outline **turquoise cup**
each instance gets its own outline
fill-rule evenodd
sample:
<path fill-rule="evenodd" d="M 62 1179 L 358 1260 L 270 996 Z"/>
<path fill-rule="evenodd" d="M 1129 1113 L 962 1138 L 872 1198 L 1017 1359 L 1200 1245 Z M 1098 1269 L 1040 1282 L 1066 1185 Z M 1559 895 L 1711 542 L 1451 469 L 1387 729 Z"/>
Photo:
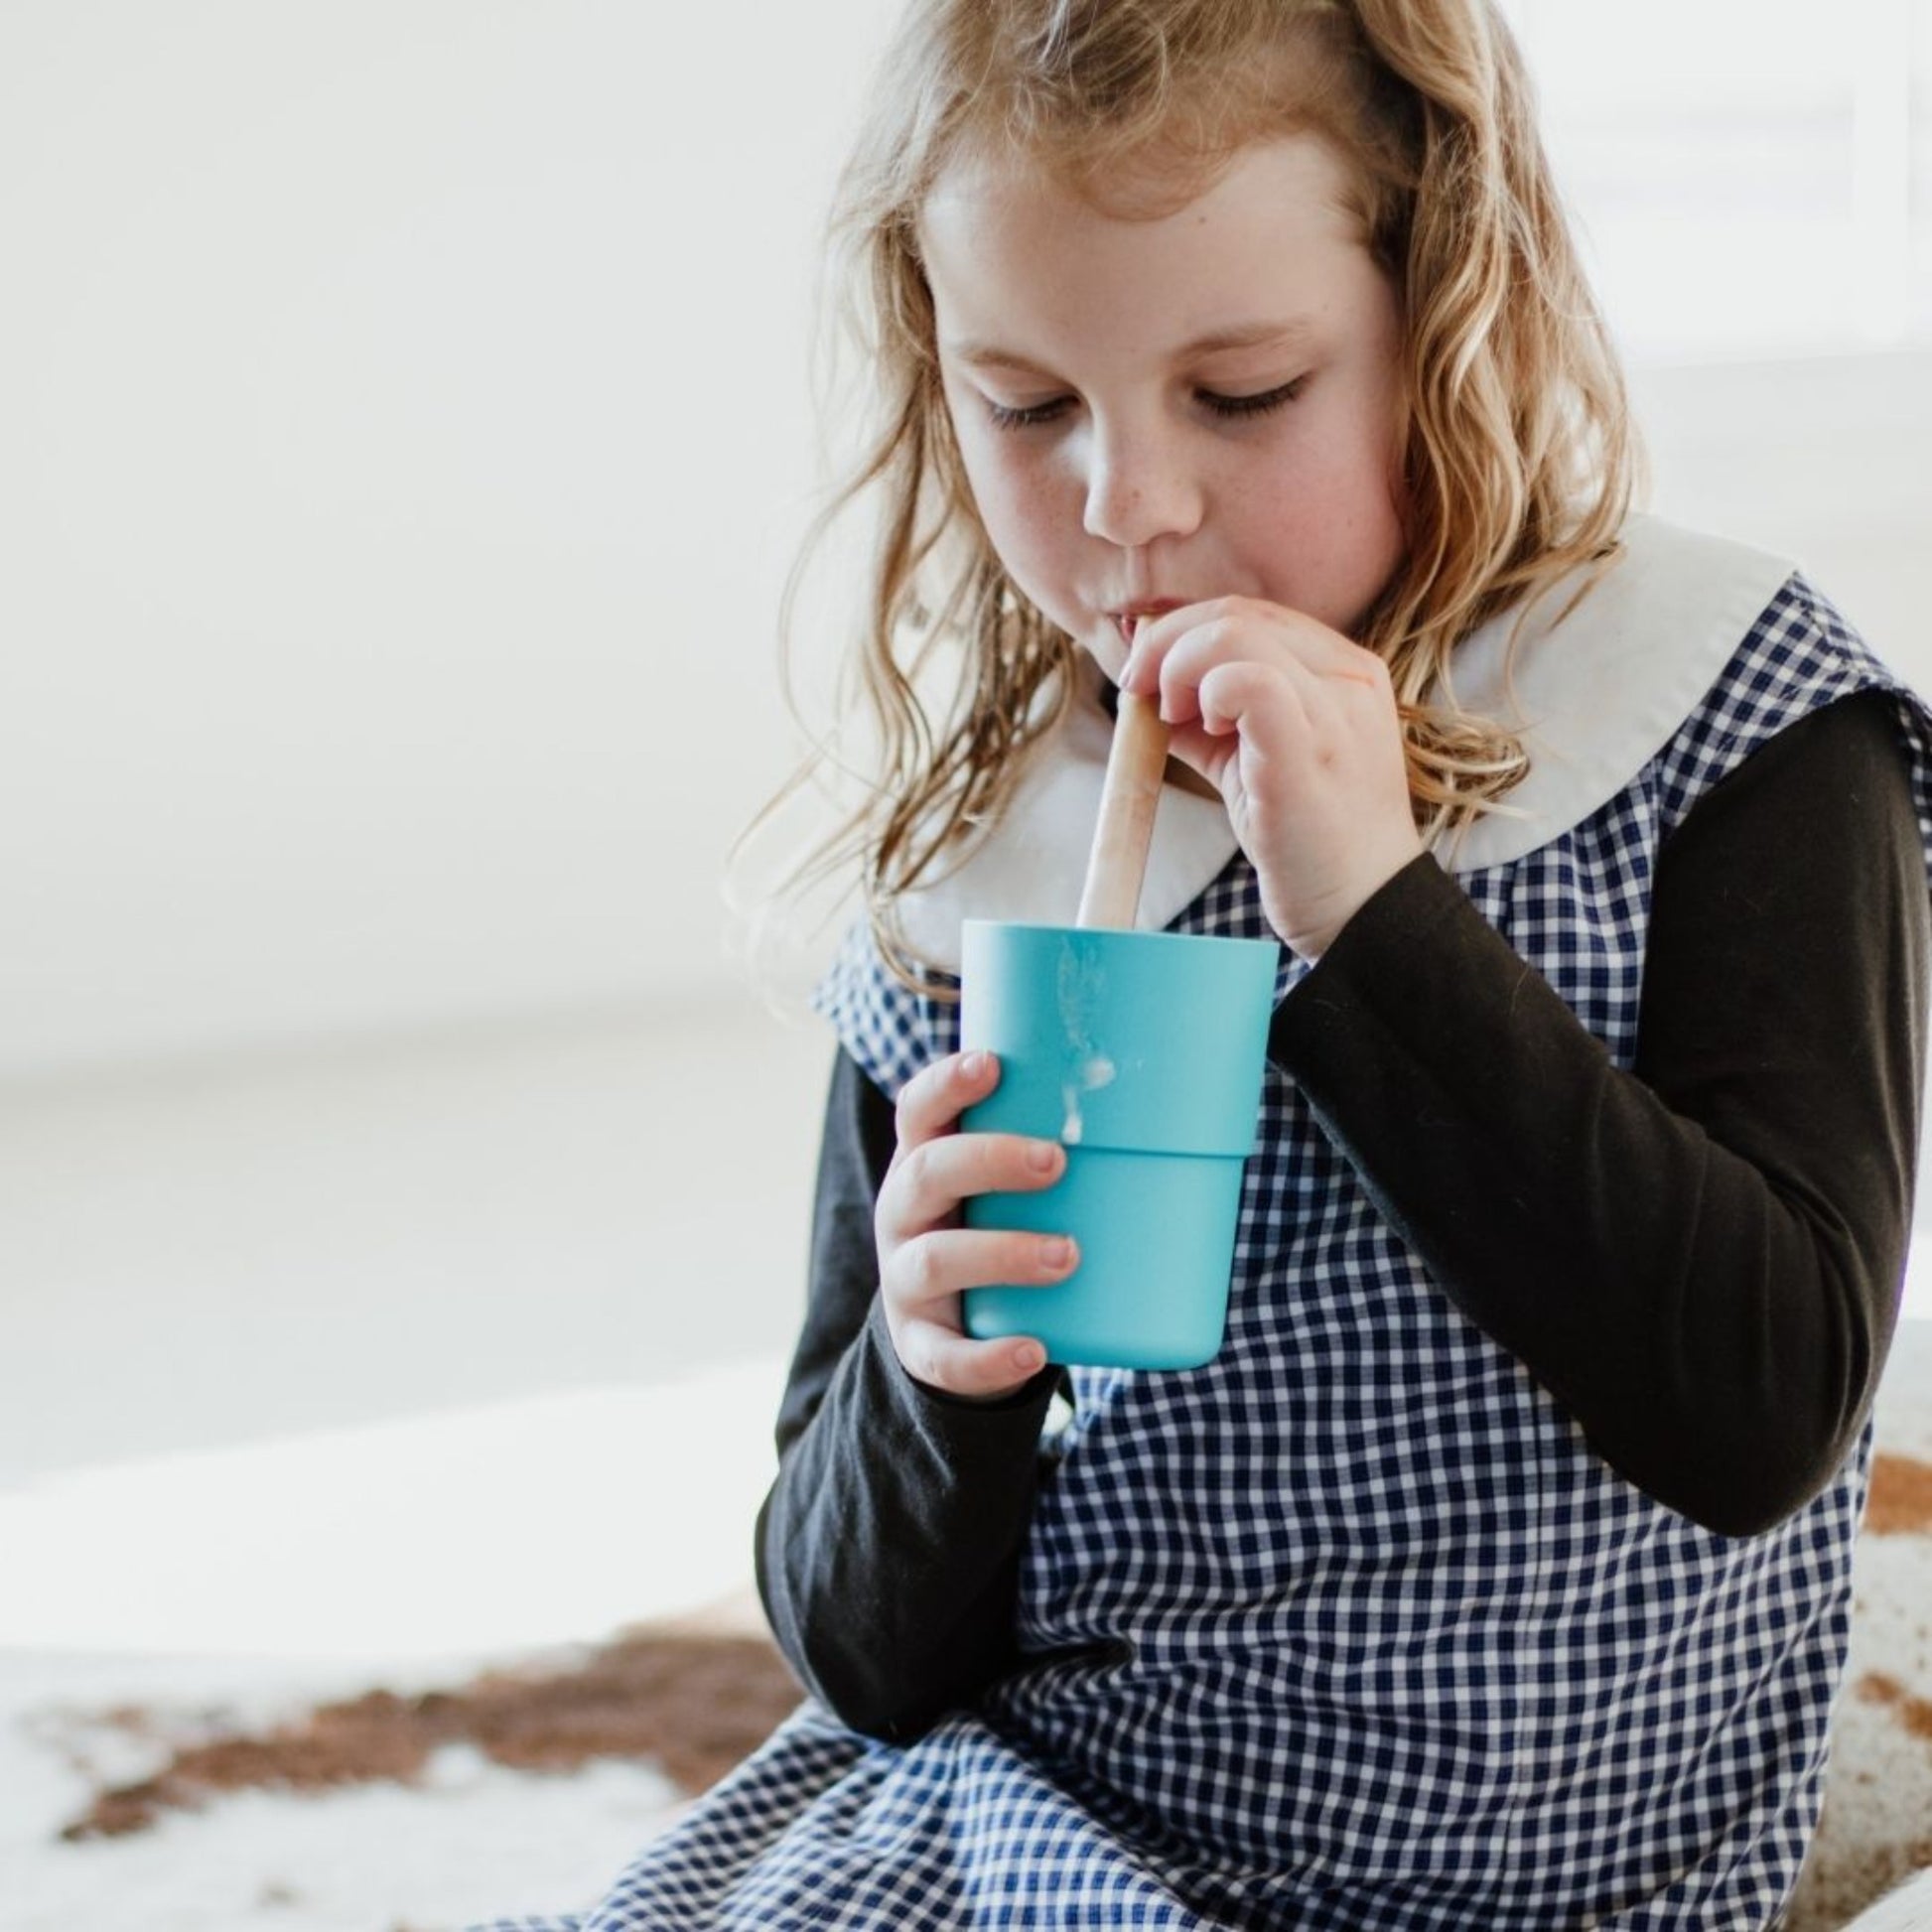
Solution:
<path fill-rule="evenodd" d="M 1068 1151 L 1063 1176 L 1047 1190 L 969 1196 L 962 1212 L 968 1227 L 1071 1234 L 1079 1244 L 1080 1263 L 1064 1284 L 988 1287 L 964 1294 L 963 1323 L 974 1338 L 1036 1335 L 1056 1362 L 1144 1369 L 1195 1368 L 1211 1360 L 1222 1344 L 1244 1165 L 1254 1146 L 1279 951 L 1275 942 L 968 920 L 963 931 L 961 1044 L 995 1052 L 1003 1070 L 994 1093 L 962 1116 L 963 1128 L 1060 1140 Z"/>

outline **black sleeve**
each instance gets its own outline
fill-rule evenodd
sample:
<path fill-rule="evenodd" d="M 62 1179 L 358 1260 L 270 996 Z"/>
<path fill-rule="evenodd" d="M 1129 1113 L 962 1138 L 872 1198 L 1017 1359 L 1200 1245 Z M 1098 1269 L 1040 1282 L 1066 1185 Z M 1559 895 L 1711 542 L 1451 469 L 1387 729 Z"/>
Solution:
<path fill-rule="evenodd" d="M 843 1052 L 834 1067 L 826 1113 L 811 1245 L 808 1309 L 776 1425 L 779 1470 L 759 1517 L 755 1554 L 760 1597 L 780 1648 L 811 1692 L 852 1727 L 892 1741 L 915 1735 L 1008 1667 L 1016 1656 L 1013 1621 L 1020 1549 L 1035 1491 L 1041 1427 L 1058 1373 L 1049 1367 L 1010 1398 L 986 1405 L 953 1398 L 912 1379 L 894 1353 L 879 1297 L 872 1210 L 896 1142 L 893 1105 Z"/>
<path fill-rule="evenodd" d="M 1894 699 L 1873 692 L 1828 706 L 1770 741 L 1699 801 L 1663 847 L 1654 884 L 1635 1067 L 1622 1073 L 1553 989 L 1509 948 L 1433 859 L 1417 860 L 1367 903 L 1277 1013 L 1270 1046 L 1388 1216 L 1459 1307 L 1564 1402 L 1603 1459 L 1656 1498 L 1709 1528 L 1739 1536 L 1766 1528 L 1816 1493 L 1839 1467 L 1865 1416 L 1891 1336 L 1910 1226 L 1927 1005 L 1928 895 Z"/>

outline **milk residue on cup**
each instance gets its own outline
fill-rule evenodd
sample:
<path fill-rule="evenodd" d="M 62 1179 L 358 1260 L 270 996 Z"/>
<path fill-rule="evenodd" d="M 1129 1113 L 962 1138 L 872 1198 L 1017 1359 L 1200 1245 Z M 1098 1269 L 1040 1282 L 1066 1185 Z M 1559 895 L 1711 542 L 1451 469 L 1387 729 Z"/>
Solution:
<path fill-rule="evenodd" d="M 1084 1127 L 1080 1103 L 1083 1095 L 1107 1087 L 1117 1076 L 1118 1069 L 1112 1060 L 1103 1055 L 1096 1055 L 1087 1059 L 1080 1069 L 1078 1080 L 1064 1083 L 1065 1116 L 1060 1137 L 1065 1145 L 1078 1145 L 1083 1137 Z"/>
<path fill-rule="evenodd" d="M 1099 1051 L 1090 1032 L 1090 1013 L 1106 993 L 1106 977 L 1070 943 L 1061 947 L 1056 984 L 1059 1016 L 1069 1053 L 1080 1061 L 1077 1077 L 1062 1084 L 1064 1115 L 1060 1138 L 1065 1146 L 1079 1145 L 1085 1128 L 1081 1106 L 1083 1096 L 1111 1084 L 1118 1074 L 1113 1060 Z"/>

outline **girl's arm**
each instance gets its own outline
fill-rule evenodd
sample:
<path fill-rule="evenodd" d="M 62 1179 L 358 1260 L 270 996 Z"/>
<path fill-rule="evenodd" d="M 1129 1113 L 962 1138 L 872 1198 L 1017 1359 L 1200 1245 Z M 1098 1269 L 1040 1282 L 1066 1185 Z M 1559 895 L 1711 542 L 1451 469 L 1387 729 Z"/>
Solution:
<path fill-rule="evenodd" d="M 1816 1493 L 1841 1464 L 1864 1419 L 1889 1342 L 1910 1227 L 1927 1010 L 1928 904 L 1922 850 L 1891 697 L 1870 692 L 1830 706 L 1779 735 L 1698 802 L 1663 848 L 1656 877 L 1635 1067 L 1621 1073 L 1551 987 L 1510 949 L 1431 858 L 1410 863 L 1355 914 L 1275 1017 L 1272 1057 L 1299 1083 L 1382 1209 L 1459 1306 L 1567 1405 L 1604 1460 L 1665 1504 L 1731 1536 L 1765 1529 Z"/>
<path fill-rule="evenodd" d="M 1013 1614 L 1020 1547 L 1034 1498 L 1041 1425 L 1058 1376 L 1049 1368 L 997 1403 L 972 1402 L 930 1389 L 907 1374 L 894 1350 L 880 1294 L 873 1211 L 897 1145 L 893 1104 L 842 1051 L 828 1097 L 811 1245 L 808 1310 L 776 1425 L 779 1472 L 758 1520 L 756 1555 L 760 1595 L 779 1646 L 810 1691 L 853 1727 L 893 1741 L 914 1735 L 1006 1668 L 1014 1659 Z"/>

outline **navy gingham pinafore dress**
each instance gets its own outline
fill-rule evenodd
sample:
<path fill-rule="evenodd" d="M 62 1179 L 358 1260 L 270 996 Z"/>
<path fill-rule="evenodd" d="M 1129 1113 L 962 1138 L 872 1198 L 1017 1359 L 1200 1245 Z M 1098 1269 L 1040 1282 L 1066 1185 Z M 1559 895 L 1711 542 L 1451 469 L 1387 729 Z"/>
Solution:
<path fill-rule="evenodd" d="M 1247 1170 L 1226 1346 L 1210 1366 L 1180 1374 L 1082 1369 L 1026 1547 L 1017 1618 L 1027 1652 L 1087 1654 L 1021 1672 L 905 1747 L 860 1737 L 811 1702 L 648 1849 L 590 1911 L 498 1923 L 495 1932 L 690 1932 L 691 1928 L 1242 1928 L 1309 1932 L 1446 1932 L 1770 1926 L 1790 1896 L 1820 1803 L 1828 1728 L 1848 1643 L 1851 1557 L 1864 1496 L 1871 1436 L 1819 1497 L 1765 1534 L 1729 1540 L 1657 1505 L 1599 1461 L 1559 1404 L 1452 1306 L 1378 1213 L 1290 1082 L 1269 1067 L 1259 1151 Z M 1921 709 L 1799 577 L 1791 577 L 1660 753 L 1599 810 L 1525 856 L 1460 878 L 1478 907 L 1626 1068 L 1634 1052 L 1649 885 L 1660 843 L 1702 794 L 1770 736 L 1819 706 L 1872 684 L 1897 690 L 1932 863 L 1932 766 Z M 820 995 L 847 1047 L 888 1093 L 956 1043 L 957 1010 L 904 993 L 855 937 Z M 1172 929 L 1268 937 L 1252 870 L 1239 854 Z M 1281 995 L 1305 970 L 1285 952 Z"/>

